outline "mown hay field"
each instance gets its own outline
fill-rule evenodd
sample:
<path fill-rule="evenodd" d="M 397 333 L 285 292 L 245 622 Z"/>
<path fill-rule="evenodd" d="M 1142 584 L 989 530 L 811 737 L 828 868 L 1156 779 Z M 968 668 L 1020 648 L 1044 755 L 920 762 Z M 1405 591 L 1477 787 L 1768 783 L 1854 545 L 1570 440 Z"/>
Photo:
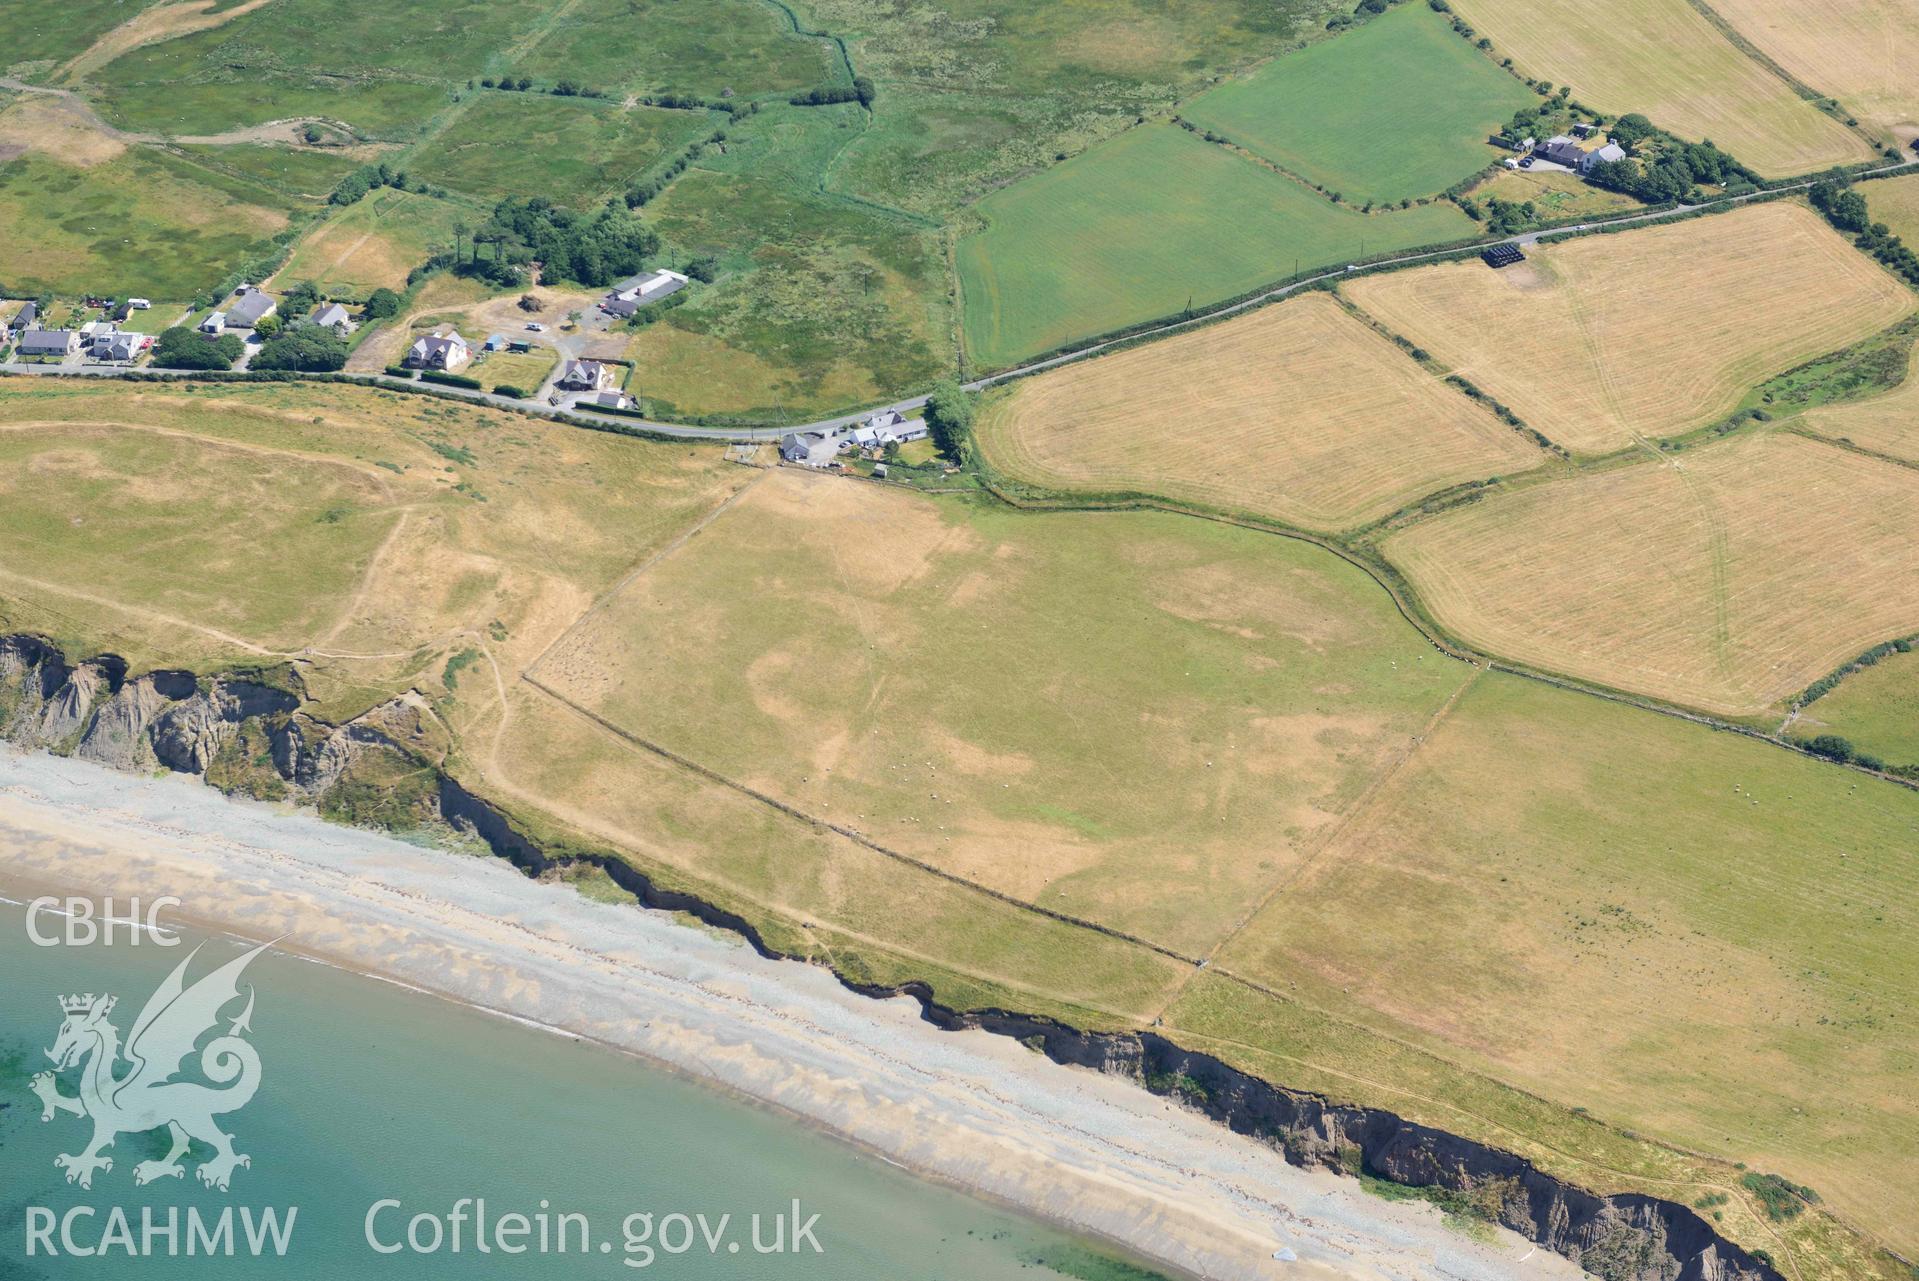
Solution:
<path fill-rule="evenodd" d="M 1715 0 L 1714 8 L 1762 52 L 1818 92 L 1838 98 L 1845 109 L 1865 123 L 1906 142 L 1919 135 L 1919 89 L 1911 73 L 1915 57 L 1919 57 L 1919 4 L 1912 0 L 1798 0 L 1787 6 L 1764 0 Z"/>
<path fill-rule="evenodd" d="M 1825 437 L 1919 465 L 1919 381 L 1909 363 L 1907 377 L 1889 392 L 1866 400 L 1841 405 L 1816 407 L 1805 414 L 1802 420 L 1807 428 Z"/>
<path fill-rule="evenodd" d="M 1441 515 L 1390 535 L 1381 547 L 1440 621 L 1470 643 L 1506 658 L 1732 717 L 1762 713 L 1872 645 L 1919 629 L 1919 471 L 1866 457 L 1791 433 L 1740 437 L 1666 458 L 1542 484 Z"/>
<path fill-rule="evenodd" d="M 1866 199 L 1871 217 L 1875 222 L 1883 222 L 1910 245 L 1919 243 L 1919 174 L 1861 183 L 1856 189 Z"/>
<path fill-rule="evenodd" d="M 1764 176 L 1779 177 L 1870 158 L 1872 152 L 1864 141 L 1795 93 L 1789 85 L 1745 54 L 1684 0 L 1461 0 L 1453 7 L 1523 71 L 1556 84 L 1569 84 L 1579 99 L 1613 115 L 1642 112 L 1656 124 L 1689 139 L 1710 139 Z"/>
<path fill-rule="evenodd" d="M 1437 194 L 1501 156 L 1486 143 L 1516 111 L 1537 101 L 1526 86 L 1452 31 L 1449 21 L 1423 4 L 1404 4 L 1373 19 L 1357 29 L 1272 60 L 1251 75 L 1222 84 L 1181 107 L 1182 117 L 1227 137 L 1280 166 L 1355 203 L 1388 202 Z"/>
<path fill-rule="evenodd" d="M 424 264 L 435 248 L 452 248 L 454 224 L 464 219 L 477 226 L 480 215 L 455 203 L 412 192 L 379 187 L 302 237 L 278 279 L 290 283 L 312 280 L 326 290 L 363 298 L 377 288 L 405 289 L 408 273 Z"/>
<path fill-rule="evenodd" d="M 967 353 L 977 365 L 993 367 L 1122 327 L 1220 301 L 1302 270 L 1420 244 L 1466 238 L 1476 227 L 1449 203 L 1367 215 L 1329 201 L 1300 184 L 1172 125 L 1148 124 L 991 195 L 977 206 L 987 229 L 961 240 L 958 251 Z"/>
<path fill-rule="evenodd" d="M 1910 1210 L 1911 1151 L 1919 1138 L 1919 1105 L 1909 1085 L 1919 1028 L 1908 1015 L 1919 995 L 1919 957 L 1909 943 L 1919 925 L 1919 794 L 1756 742 L 1506 675 L 1486 674 L 1467 690 L 1406 766 L 1221 954 L 1215 967 L 1293 994 L 1303 1003 L 1435 1050 L 1451 1060 L 1632 1131 L 1809 1184 L 1844 1217 L 1909 1250 L 1919 1239 Z"/>
<path fill-rule="evenodd" d="M 1355 304 L 1490 393 L 1555 442 L 1582 453 L 1608 452 L 1642 437 L 1673 437 L 1732 412 L 1744 395 L 1765 378 L 1877 332 L 1913 310 L 1916 298 L 1903 284 L 1851 247 L 1808 208 L 1794 203 L 1775 202 L 1673 224 L 1528 247 L 1529 261 L 1497 272 L 1471 260 L 1366 277 L 1346 287 Z"/>
<path fill-rule="evenodd" d="M 992 465 L 1028 483 L 1065 490 L 1138 490 L 1327 531 L 1364 523 L 1447 485 L 1525 470 L 1544 460 L 1540 449 L 1432 375 L 1327 295 L 1314 293 L 1179 336 L 1022 379 L 987 406 L 977 429 L 977 442 Z"/>
<path fill-rule="evenodd" d="M 1885 656 L 1873 665 L 1846 676 L 1835 689 L 1800 710 L 1788 732 L 1799 738 L 1828 733 L 1846 738 L 1856 750 L 1893 766 L 1919 766 L 1919 650 Z"/>
<path fill-rule="evenodd" d="M 819 816 L 1006 894 L 1197 952 L 1219 937 L 1396 754 L 1469 671 L 1432 651 L 1363 572 L 1310 543 L 1159 513 L 1034 515 L 948 502 L 784 470 L 767 475 L 739 504 L 632 583 L 534 670 L 541 683 L 626 730 Z"/>

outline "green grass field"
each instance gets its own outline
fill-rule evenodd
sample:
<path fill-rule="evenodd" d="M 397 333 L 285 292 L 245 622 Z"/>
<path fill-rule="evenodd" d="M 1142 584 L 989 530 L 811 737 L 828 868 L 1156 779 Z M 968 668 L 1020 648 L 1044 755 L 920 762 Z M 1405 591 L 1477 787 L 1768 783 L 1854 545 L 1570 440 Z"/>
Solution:
<path fill-rule="evenodd" d="M 489 199 L 538 194 L 579 209 L 594 208 L 622 190 L 652 163 L 715 128 L 708 113 L 636 107 L 629 110 L 602 100 L 480 90 L 451 125 L 412 157 L 410 172 L 451 190 Z"/>
<path fill-rule="evenodd" d="M 657 412 L 710 413 L 745 412 L 769 416 L 807 416 L 886 398 L 931 382 L 952 363 L 944 255 L 936 225 L 820 192 L 816 186 L 825 164 L 862 127 L 856 106 L 805 109 L 774 107 L 730 128 L 726 153 L 710 152 L 664 196 L 645 207 L 644 215 L 679 256 L 714 255 L 722 266 L 719 278 L 635 336 L 630 354 L 640 365 L 638 385 Z"/>
<path fill-rule="evenodd" d="M 0 46 L 0 70 L 42 60 L 63 62 L 87 49 L 99 36 L 150 6 L 156 0 L 77 0 L 54 7 L 36 4 L 28 0 L 0 0 L 0 29 L 5 32 L 4 46 Z"/>
<path fill-rule="evenodd" d="M 832 189 L 945 218 L 1010 180 L 1112 136 L 1140 115 L 1162 112 L 1222 74 L 1231 73 L 1318 31 L 1324 12 L 1317 0 L 1052 0 L 945 0 L 937 5 L 905 5 L 893 0 L 800 0 L 792 5 L 805 27 L 846 35 L 855 66 L 881 89 L 872 122 L 832 170 Z"/>
<path fill-rule="evenodd" d="M 1858 751 L 1875 756 L 1891 766 L 1919 766 L 1919 650 L 1888 656 L 1873 665 L 1845 677 L 1835 689 L 1803 708 L 1788 732 L 1804 739 L 1823 733 L 1838 734 L 1851 742 Z"/>
<path fill-rule="evenodd" d="M 1447 20 L 1423 3 L 1406 3 L 1345 34 L 1271 61 L 1250 76 L 1228 82 L 1182 106 L 1182 116 L 1355 203 L 1390 202 L 1436 194 L 1501 157 L 1485 140 L 1519 109 L 1537 101 L 1527 87 L 1453 32 Z"/>
<path fill-rule="evenodd" d="M 961 241 L 957 258 L 964 293 L 966 351 L 974 365 L 990 368 L 1118 328 L 1229 298 L 1301 270 L 1336 264 L 1395 249 L 1471 236 L 1475 226 L 1451 204 L 1367 215 L 1333 204 L 1298 183 L 1171 125 L 1149 125 L 992 195 L 978 206 L 987 229 Z"/>
<path fill-rule="evenodd" d="M 350 297 L 363 297 L 377 288 L 404 289 L 408 273 L 423 264 L 436 248 L 451 248 L 454 224 L 463 220 L 475 227 L 484 219 L 484 212 L 453 201 L 381 187 L 351 205 L 337 210 L 326 221 L 303 236 L 277 279 L 289 283 L 311 280 L 326 290 Z"/>
<path fill-rule="evenodd" d="M 36 152 L 0 164 L 0 281 L 11 292 L 138 294 L 157 299 L 184 300 L 209 287 L 231 269 L 270 251 L 272 236 L 287 226 L 290 201 L 242 181 L 211 173 L 159 150 L 135 149 L 105 163 L 84 169 L 68 167 Z"/>
<path fill-rule="evenodd" d="M 689 93 L 716 99 L 728 88 L 741 97 L 788 93 L 826 81 L 837 67 L 837 55 L 828 41 L 797 35 L 781 9 L 765 0 L 703 0 L 699 3 L 659 3 L 648 0 L 585 0 L 562 9 L 550 32 L 513 64 L 512 70 L 546 84 L 564 77 L 618 95 L 620 91 Z"/>

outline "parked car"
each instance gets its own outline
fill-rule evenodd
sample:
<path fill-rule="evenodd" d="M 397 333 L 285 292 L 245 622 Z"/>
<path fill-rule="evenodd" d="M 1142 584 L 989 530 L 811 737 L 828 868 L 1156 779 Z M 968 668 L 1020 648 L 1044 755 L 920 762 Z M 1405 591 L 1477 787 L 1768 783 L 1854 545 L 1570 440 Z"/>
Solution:
<path fill-rule="evenodd" d="M 547 326 L 539 322 L 528 322 L 525 327 L 527 331 L 536 332 L 546 332 Z"/>

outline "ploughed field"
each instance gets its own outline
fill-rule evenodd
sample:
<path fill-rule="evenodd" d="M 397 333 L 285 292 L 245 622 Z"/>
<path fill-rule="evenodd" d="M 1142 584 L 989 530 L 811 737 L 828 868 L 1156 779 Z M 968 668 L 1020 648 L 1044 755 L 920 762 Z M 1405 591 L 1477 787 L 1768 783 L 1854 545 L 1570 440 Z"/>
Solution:
<path fill-rule="evenodd" d="M 1527 247 L 1528 261 L 1496 272 L 1473 260 L 1369 276 L 1344 287 L 1360 308 L 1511 408 L 1520 418 L 1555 442 L 1579 453 L 1605 453 L 1644 438 L 1674 437 L 1727 415 L 1765 378 L 1878 332 L 1914 309 L 1913 293 L 1798 203 L 1774 202 L 1667 225 Z"/>
<path fill-rule="evenodd" d="M 1547 457 L 1537 446 L 1432 374 L 1328 295 L 1314 293 L 1167 339 L 1018 380 L 988 405 L 977 430 L 979 446 L 994 467 L 1028 484 L 1072 491 L 1140 491 L 1326 531 L 1370 521 L 1448 485 L 1528 470 Z"/>

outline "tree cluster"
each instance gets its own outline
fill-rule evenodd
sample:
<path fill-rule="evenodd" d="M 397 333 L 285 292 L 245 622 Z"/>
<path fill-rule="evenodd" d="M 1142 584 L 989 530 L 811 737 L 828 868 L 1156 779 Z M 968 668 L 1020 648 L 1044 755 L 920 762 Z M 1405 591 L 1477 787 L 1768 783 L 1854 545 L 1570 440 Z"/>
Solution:
<path fill-rule="evenodd" d="M 224 334 L 216 338 L 209 338 L 186 326 L 172 326 L 162 331 L 155 343 L 152 363 L 159 367 L 190 370 L 229 370 L 245 349 L 241 340 L 236 334 Z"/>
<path fill-rule="evenodd" d="M 267 339 L 253 359 L 249 368 L 261 370 L 283 370 L 307 372 L 332 372 L 343 368 L 347 358 L 347 345 L 332 330 L 313 325 L 294 325 Z"/>
<path fill-rule="evenodd" d="M 414 182 L 405 171 L 396 171 L 384 162 L 375 165 L 363 166 L 344 177 L 330 195 L 330 203 L 337 205 L 349 205 L 355 203 L 376 188 L 385 187 L 430 193 L 433 189 L 423 182 Z"/>
<path fill-rule="evenodd" d="M 804 106 L 828 105 L 856 101 L 865 107 L 870 107 L 876 97 L 876 90 L 872 81 L 864 76 L 856 76 L 851 86 L 829 85 L 816 87 L 794 95 L 789 100 L 793 105 Z"/>
<path fill-rule="evenodd" d="M 1596 186 L 1624 193 L 1651 205 L 1685 200 L 1701 184 L 1727 186 L 1740 181 L 1756 184 L 1756 176 L 1710 142 L 1693 143 L 1665 139 L 1656 153 L 1643 160 L 1631 155 L 1619 161 L 1596 164 L 1587 172 L 1587 179 Z"/>
<path fill-rule="evenodd" d="M 946 380 L 939 384 L 931 394 L 925 406 L 924 413 L 931 437 L 943 455 L 955 463 L 964 464 L 970 453 L 974 411 L 973 398 L 956 381 Z"/>
<path fill-rule="evenodd" d="M 1827 178 L 1813 184 L 1808 193 L 1811 204 L 1837 229 L 1854 235 L 1856 245 L 1912 284 L 1919 287 L 1919 257 L 1884 222 L 1872 222 L 1865 199 L 1840 178 Z"/>
<path fill-rule="evenodd" d="M 542 275 L 546 281 L 569 281 L 590 287 L 604 286 L 639 272 L 659 247 L 659 237 L 626 210 L 610 203 L 596 215 L 583 214 L 540 197 L 509 198 L 497 204 L 488 223 L 473 235 L 477 255 L 477 243 L 487 242 L 495 245 L 493 264 L 511 265 L 537 261 L 543 264 Z"/>

